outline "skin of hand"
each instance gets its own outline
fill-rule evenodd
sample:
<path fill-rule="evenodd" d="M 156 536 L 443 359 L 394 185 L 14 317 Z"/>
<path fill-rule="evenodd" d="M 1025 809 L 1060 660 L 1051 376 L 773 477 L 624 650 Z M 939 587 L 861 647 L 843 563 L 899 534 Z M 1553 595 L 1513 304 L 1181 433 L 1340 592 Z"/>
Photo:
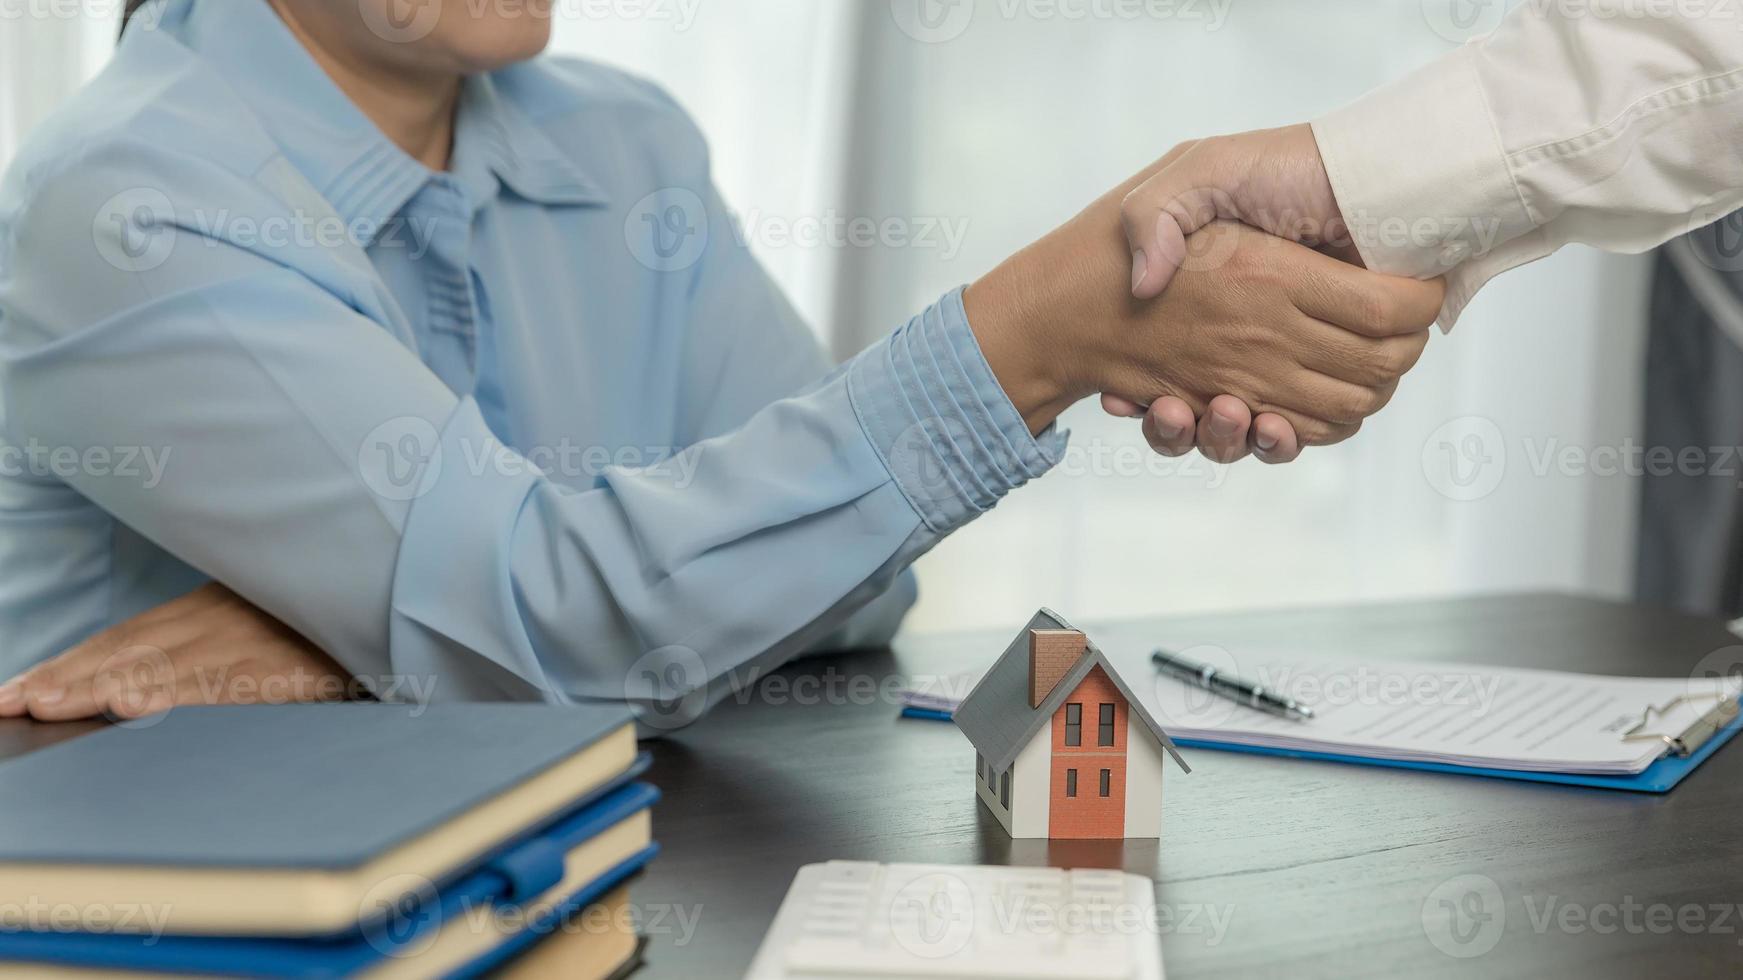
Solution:
<path fill-rule="evenodd" d="M 1132 254 L 1132 293 L 1141 300 L 1159 296 L 1189 257 L 1187 241 L 1195 231 L 1216 220 L 1237 221 L 1292 241 L 1300 242 L 1356 265 L 1360 265 L 1310 126 L 1304 124 L 1185 143 L 1173 151 L 1122 202 L 1121 216 Z M 1183 400 L 1163 398 L 1146 409 L 1134 400 L 1107 393 L 1102 402 L 1108 413 L 1126 417 L 1146 417 L 1146 425 L 1172 435 L 1156 447 L 1163 455 L 1180 455 L 1193 449 L 1196 420 Z M 1240 430 L 1250 413 L 1236 398 L 1218 398 L 1197 428 L 1197 445 L 1213 458 L 1239 458 L 1240 450 L 1229 453 L 1226 436 Z M 1290 462 L 1301 446 L 1284 418 L 1263 414 L 1252 425 L 1253 449 L 1265 462 Z M 1207 449 L 1205 428 L 1226 435 L 1220 445 L 1214 437 Z"/>
<path fill-rule="evenodd" d="M 213 582 L 104 631 L 0 686 L 0 719 L 28 716 L 43 721 L 69 721 L 104 715 L 119 719 L 139 718 L 182 705 L 337 701 L 359 692 L 354 682 L 342 667 L 294 631 L 223 586 Z"/>
<path fill-rule="evenodd" d="M 1210 221 L 1187 240 L 1173 285 L 1157 299 L 1138 299 L 1129 293 L 1130 250 L 1122 229 L 1122 204 L 1147 174 L 1104 197 L 1059 230 L 1019 253 L 970 287 L 965 297 L 970 322 L 993 370 L 1033 430 L 1039 432 L 1073 402 L 1099 392 L 1120 392 L 1139 402 L 1176 398 L 1194 421 L 1220 394 L 1281 418 L 1308 445 L 1327 445 L 1347 438 L 1390 399 L 1399 378 L 1417 362 L 1444 297 L 1444 285 L 1380 275 L 1233 221 Z M 1170 449 L 1153 410 L 1145 423 L 1146 437 L 1159 450 Z M 1187 158 L 1188 149 L 1149 173 L 1160 177 Z"/>

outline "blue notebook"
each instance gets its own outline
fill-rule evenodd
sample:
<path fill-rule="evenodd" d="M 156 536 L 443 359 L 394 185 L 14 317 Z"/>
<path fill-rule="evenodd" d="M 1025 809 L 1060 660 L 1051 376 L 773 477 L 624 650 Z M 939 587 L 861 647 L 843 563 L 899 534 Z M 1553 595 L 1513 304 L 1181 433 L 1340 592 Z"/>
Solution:
<path fill-rule="evenodd" d="M 180 708 L 138 727 L 114 726 L 0 764 L 0 799 L 31 801 L 0 820 L 0 902 L 29 901 L 60 907 L 133 909 L 140 920 L 114 924 L 118 931 L 252 937 L 347 936 L 364 920 L 407 901 L 419 881 L 443 886 L 520 837 L 574 811 L 578 801 L 623 778 L 638 758 L 631 716 L 627 708 L 484 704 L 423 706 L 349 704 Z M 383 882 L 403 882 L 404 895 Z"/>
<path fill-rule="evenodd" d="M 0 961 L 24 961 L 93 970 L 121 970 L 223 976 L 322 978 L 365 976 L 384 963 L 410 969 L 418 976 L 472 976 L 499 964 L 548 935 L 570 914 L 602 898 L 636 874 L 659 850 L 647 836 L 646 811 L 658 798 L 658 791 L 627 774 L 579 810 L 491 855 L 480 867 L 347 936 L 302 940 L 172 936 L 0 932 Z M 456 928 L 460 943 L 444 933 Z"/>

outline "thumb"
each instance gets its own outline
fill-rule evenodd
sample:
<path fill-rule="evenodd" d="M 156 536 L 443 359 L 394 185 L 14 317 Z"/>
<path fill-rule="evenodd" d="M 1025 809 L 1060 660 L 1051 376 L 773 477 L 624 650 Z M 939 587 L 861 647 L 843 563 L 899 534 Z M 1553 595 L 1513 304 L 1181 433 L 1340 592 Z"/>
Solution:
<path fill-rule="evenodd" d="M 1187 259 L 1187 237 L 1217 219 L 1241 220 L 1238 207 L 1222 184 L 1230 176 L 1216 171 L 1214 145 L 1201 142 L 1127 195 L 1121 207 L 1122 222 L 1133 257 L 1132 293 L 1139 299 L 1149 299 L 1161 294 Z"/>
<path fill-rule="evenodd" d="M 1122 221 L 1133 255 L 1133 294 L 1141 300 L 1159 295 L 1188 256 L 1186 241 L 1195 231 L 1218 219 L 1238 221 L 1280 237 L 1320 247 L 1341 248 L 1338 258 L 1356 257 L 1311 126 L 1297 125 L 1200 140 L 1129 194 L 1122 203 Z"/>

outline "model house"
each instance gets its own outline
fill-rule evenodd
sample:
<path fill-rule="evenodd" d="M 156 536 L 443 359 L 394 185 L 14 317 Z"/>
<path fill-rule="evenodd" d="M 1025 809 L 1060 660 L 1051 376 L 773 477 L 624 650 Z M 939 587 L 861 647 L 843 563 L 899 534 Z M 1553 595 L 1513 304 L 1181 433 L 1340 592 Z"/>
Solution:
<path fill-rule="evenodd" d="M 953 719 L 975 747 L 977 796 L 1013 838 L 1160 838 L 1164 754 L 1177 756 L 1170 740 L 1111 664 L 1085 634 L 1048 609 L 1038 612 L 956 710 Z"/>

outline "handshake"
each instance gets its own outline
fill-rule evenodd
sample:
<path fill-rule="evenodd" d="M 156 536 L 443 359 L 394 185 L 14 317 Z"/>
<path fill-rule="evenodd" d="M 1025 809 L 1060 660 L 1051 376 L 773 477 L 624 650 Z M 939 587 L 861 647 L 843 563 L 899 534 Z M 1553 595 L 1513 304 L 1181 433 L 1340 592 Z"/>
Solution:
<path fill-rule="evenodd" d="M 1071 404 L 1098 392 L 1108 412 L 1143 419 L 1146 439 L 1157 452 L 1173 456 L 1197 448 L 1213 460 L 1230 463 L 1251 453 L 1268 462 L 1291 462 L 1305 446 L 1334 444 L 1348 438 L 1389 401 L 1402 375 L 1416 365 L 1444 300 L 1444 285 L 1376 274 L 1361 267 L 1308 125 L 1186 143 L 1047 237 L 1012 257 L 969 289 L 963 302 L 989 364 L 1033 431 L 1040 432 Z"/>

